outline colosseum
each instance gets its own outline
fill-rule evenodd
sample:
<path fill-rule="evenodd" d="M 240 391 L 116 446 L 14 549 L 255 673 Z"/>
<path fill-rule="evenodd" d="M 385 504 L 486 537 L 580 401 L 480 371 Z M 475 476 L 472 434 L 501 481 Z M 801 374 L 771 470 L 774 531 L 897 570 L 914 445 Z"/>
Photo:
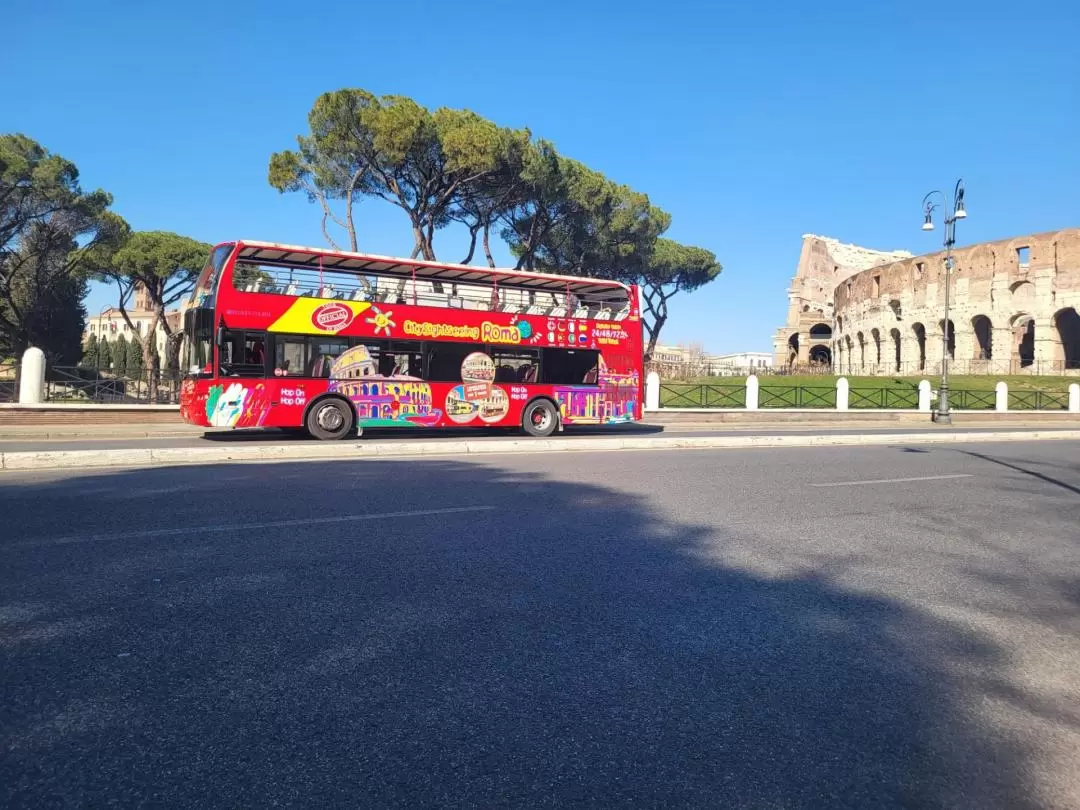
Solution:
<path fill-rule="evenodd" d="M 949 322 L 944 321 L 945 251 L 915 257 L 905 251 L 876 251 L 814 235 L 805 235 L 797 271 L 790 290 L 787 324 L 775 333 L 776 366 L 869 375 L 934 373 L 941 365 L 943 351 L 947 350 L 952 371 L 963 374 L 1080 373 L 1080 229 L 1067 229 L 954 249 Z"/>

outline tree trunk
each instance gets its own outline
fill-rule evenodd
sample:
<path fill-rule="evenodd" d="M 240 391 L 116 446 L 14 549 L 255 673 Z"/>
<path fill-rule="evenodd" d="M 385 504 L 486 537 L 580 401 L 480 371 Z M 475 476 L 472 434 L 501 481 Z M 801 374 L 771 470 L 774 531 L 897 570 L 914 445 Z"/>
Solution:
<path fill-rule="evenodd" d="M 422 255 L 423 249 L 423 231 L 419 223 L 414 221 L 412 227 L 412 231 L 414 238 L 414 247 L 410 255 L 410 258 L 414 259 Z"/>
<path fill-rule="evenodd" d="M 489 235 L 490 237 L 490 222 L 485 222 L 483 227 L 482 244 L 484 252 L 489 268 L 495 269 L 496 265 L 491 252 Z"/>
<path fill-rule="evenodd" d="M 466 265 L 470 263 L 474 255 L 477 242 L 477 237 L 479 229 L 479 223 L 475 223 L 468 226 L 470 237 L 469 249 L 467 255 L 460 263 L 461 264 Z"/>
<path fill-rule="evenodd" d="M 160 371 L 160 358 L 156 350 L 156 333 L 161 317 L 161 307 L 155 302 L 154 309 L 155 313 L 142 344 L 143 360 L 143 366 L 147 375 L 148 398 L 149 404 L 157 404 L 158 386 Z"/>
<path fill-rule="evenodd" d="M 434 225 L 429 222 L 424 235 L 423 256 L 426 261 L 436 261 L 436 256 L 433 247 Z"/>
<path fill-rule="evenodd" d="M 666 322 L 668 316 L 658 316 L 652 325 L 642 320 L 648 334 L 648 340 L 645 352 L 645 358 L 650 359 L 655 349 L 661 329 Z"/>

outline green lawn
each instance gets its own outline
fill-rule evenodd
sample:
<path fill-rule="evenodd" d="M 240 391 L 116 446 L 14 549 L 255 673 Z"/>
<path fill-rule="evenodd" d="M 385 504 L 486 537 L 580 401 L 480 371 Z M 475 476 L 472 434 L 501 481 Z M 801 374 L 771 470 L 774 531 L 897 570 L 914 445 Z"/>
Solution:
<path fill-rule="evenodd" d="M 955 376 L 950 378 L 951 406 L 957 409 L 994 409 L 994 388 L 999 381 L 1006 381 L 1010 391 L 1010 409 L 1021 410 L 1041 409 L 1056 410 L 1066 409 L 1068 384 L 1080 382 L 1080 377 L 1018 375 L 1001 377 L 987 376 Z M 760 408 L 787 407 L 811 407 L 834 408 L 837 376 L 810 375 L 806 376 L 760 376 L 759 402 Z M 662 383 L 660 404 L 664 407 L 696 407 L 745 408 L 745 377 L 711 377 L 691 382 Z M 851 408 L 913 408 L 917 406 L 917 388 L 920 377 L 847 377 L 850 387 L 849 404 Z M 926 375 L 936 393 L 940 377 Z"/>

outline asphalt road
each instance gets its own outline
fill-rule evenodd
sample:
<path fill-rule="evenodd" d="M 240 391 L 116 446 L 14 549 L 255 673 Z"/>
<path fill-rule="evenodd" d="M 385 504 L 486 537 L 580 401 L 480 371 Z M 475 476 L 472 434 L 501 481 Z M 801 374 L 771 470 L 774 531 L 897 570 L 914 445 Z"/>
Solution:
<path fill-rule="evenodd" d="M 886 427 L 858 425 L 839 427 L 824 425 L 807 427 L 723 426 L 699 428 L 651 426 L 642 424 L 593 428 L 574 428 L 555 435 L 560 438 L 597 437 L 628 435 L 679 437 L 741 435 L 849 435 L 922 433 L 945 430 L 949 432 L 1048 432 L 1077 430 L 1076 424 L 1017 425 L 1013 424 L 939 427 L 927 422 L 923 424 Z M 274 430 L 209 431 L 205 434 L 176 437 L 25 439 L 0 439 L 0 452 L 26 452 L 49 451 L 203 447 L 233 443 L 247 445 L 275 445 L 317 441 L 308 436 Z M 520 430 L 492 429 L 384 430 L 366 431 L 362 438 L 351 438 L 343 441 L 375 444 L 405 440 L 442 441 L 458 441 L 465 439 L 480 441 L 509 438 L 525 438 Z"/>
<path fill-rule="evenodd" d="M 1080 443 L 507 456 L 479 461 L 428 460 L 220 466 L 0 476 L 0 685 L 0 806 L 371 807 L 1031 808 L 1080 806 Z"/>

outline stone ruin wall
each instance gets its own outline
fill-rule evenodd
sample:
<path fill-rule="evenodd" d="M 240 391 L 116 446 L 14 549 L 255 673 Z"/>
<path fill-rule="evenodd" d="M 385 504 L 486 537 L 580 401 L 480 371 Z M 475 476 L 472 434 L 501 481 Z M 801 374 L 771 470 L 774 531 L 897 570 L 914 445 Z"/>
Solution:
<path fill-rule="evenodd" d="M 1080 373 L 1080 237 L 1080 229 L 1068 229 L 955 248 L 950 307 L 951 337 L 947 351 L 955 373 Z M 833 369 L 849 374 L 914 374 L 939 372 L 943 355 L 945 251 L 903 259 L 862 270 L 838 281 L 833 292 L 835 324 L 832 346 Z"/>
<path fill-rule="evenodd" d="M 825 348 L 831 351 L 835 289 L 840 283 L 864 270 L 911 256 L 908 251 L 879 251 L 841 242 L 832 238 L 808 234 L 803 236 L 803 242 L 796 274 L 788 291 L 789 304 L 786 324 L 777 331 L 774 339 L 775 365 L 780 368 L 791 365 L 808 366 L 812 350 Z M 822 338 L 822 326 L 831 331 Z M 815 339 L 811 340 L 811 330 L 815 332 Z"/>

